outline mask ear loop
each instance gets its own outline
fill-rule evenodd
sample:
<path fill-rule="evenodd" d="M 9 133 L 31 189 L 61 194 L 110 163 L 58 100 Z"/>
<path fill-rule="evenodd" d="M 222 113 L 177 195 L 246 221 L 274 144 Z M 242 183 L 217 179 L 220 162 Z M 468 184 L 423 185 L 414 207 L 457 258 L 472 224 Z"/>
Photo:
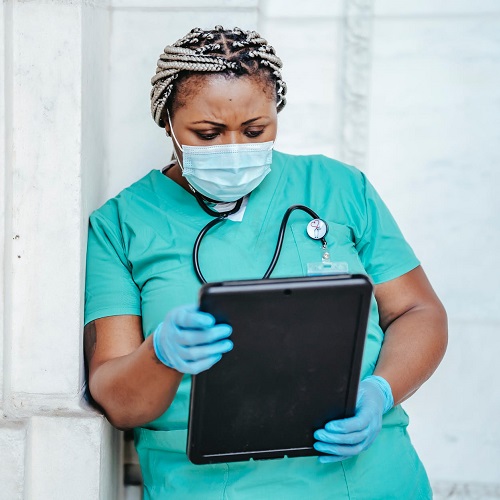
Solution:
<path fill-rule="evenodd" d="M 167 115 L 168 121 L 170 128 L 170 133 L 177 146 L 182 153 L 183 149 L 176 137 L 171 120 L 170 113 L 167 107 Z M 205 211 L 204 204 L 200 203 L 199 197 L 202 195 L 196 191 L 194 187 L 188 182 L 188 185 L 190 189 L 195 196 L 197 200 Z M 176 149 L 174 145 L 173 152 L 176 160 L 179 165 L 182 173 L 184 170 L 183 166 Z M 210 215 L 217 216 L 210 213 L 208 214 Z"/>
<path fill-rule="evenodd" d="M 167 115 L 168 121 L 170 128 L 170 134 L 175 142 L 175 143 L 181 152 L 183 152 L 183 148 L 182 147 L 178 141 L 174 132 L 169 111 L 167 108 Z M 175 147 L 173 149 L 175 157 L 182 171 L 184 170 L 183 166 L 180 160 L 179 156 Z M 194 190 L 190 184 L 190 188 L 194 191 Z"/>

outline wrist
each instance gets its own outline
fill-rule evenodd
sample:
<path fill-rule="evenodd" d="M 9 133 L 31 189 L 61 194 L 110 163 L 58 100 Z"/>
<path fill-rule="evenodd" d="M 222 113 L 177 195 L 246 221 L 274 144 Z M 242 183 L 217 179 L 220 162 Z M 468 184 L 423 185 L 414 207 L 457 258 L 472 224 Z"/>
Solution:
<path fill-rule="evenodd" d="M 387 380 L 380 376 L 376 375 L 372 375 L 363 380 L 369 380 L 377 386 L 380 390 L 384 401 L 383 406 L 384 406 L 383 410 L 383 414 L 387 413 L 388 411 L 392 409 L 394 405 L 394 401 L 391 387 Z"/>

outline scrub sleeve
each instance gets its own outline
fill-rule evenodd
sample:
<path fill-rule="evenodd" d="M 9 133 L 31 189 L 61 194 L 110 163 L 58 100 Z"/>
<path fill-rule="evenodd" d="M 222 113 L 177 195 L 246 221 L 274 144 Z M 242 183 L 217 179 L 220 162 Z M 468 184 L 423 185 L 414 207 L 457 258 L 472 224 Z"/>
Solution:
<path fill-rule="evenodd" d="M 406 432 L 409 417 L 398 405 L 384 416 L 382 430 L 372 446 L 358 456 L 340 463 L 319 464 L 314 457 L 195 466 L 189 462 L 185 453 L 191 377 L 185 375 L 170 408 L 161 417 L 134 431 L 144 482 L 144 498 L 149 499 L 292 499 L 427 499 L 432 497 L 427 476 Z M 367 273 L 376 284 L 393 279 L 415 268 L 419 263 L 378 194 L 360 171 L 324 156 L 292 156 L 274 151 L 270 173 L 250 196 L 242 222 L 226 221 L 212 229 L 204 239 L 200 251 L 200 266 L 208 281 L 232 279 L 261 278 L 273 254 L 281 218 L 291 204 L 304 204 L 316 211 L 329 225 L 327 239 L 332 261 L 347 262 L 351 273 Z M 193 197 L 159 171 L 154 170 L 91 214 L 87 256 L 85 323 L 104 316 L 131 314 L 141 316 L 144 336 L 150 335 L 169 310 L 179 305 L 196 302 L 199 284 L 192 268 L 192 248 L 198 233 L 211 218 L 201 210 Z M 308 263 L 320 259 L 319 243 L 308 238 L 305 228 L 311 217 L 296 210 L 288 221 L 282 253 L 272 277 L 305 275 Z M 373 298 L 363 358 L 362 378 L 373 373 L 383 340 L 376 303 Z"/>

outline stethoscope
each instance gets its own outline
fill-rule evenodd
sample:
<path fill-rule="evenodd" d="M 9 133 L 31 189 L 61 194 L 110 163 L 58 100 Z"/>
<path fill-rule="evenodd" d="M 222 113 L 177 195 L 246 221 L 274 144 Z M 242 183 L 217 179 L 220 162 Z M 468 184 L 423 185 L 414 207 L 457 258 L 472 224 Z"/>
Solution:
<path fill-rule="evenodd" d="M 274 254 L 267 270 L 261 279 L 268 279 L 271 275 L 278 261 L 282 249 L 285 232 L 289 217 L 293 211 L 298 210 L 306 212 L 313 218 L 307 226 L 307 233 L 309 237 L 315 240 L 320 240 L 322 244 L 323 256 L 329 259 L 329 255 L 327 251 L 327 243 L 325 237 L 328 231 L 328 224 L 323 220 L 311 209 L 304 205 L 292 205 L 286 211 L 281 222 Z M 238 200 L 233 208 L 225 212 L 218 212 L 207 206 L 202 197 L 198 192 L 193 190 L 194 195 L 201 208 L 209 215 L 215 218 L 205 225 L 196 238 L 193 249 L 193 264 L 196 275 L 201 284 L 207 283 L 201 271 L 199 263 L 199 252 L 202 239 L 206 234 L 212 228 L 240 210 L 243 199 Z"/>

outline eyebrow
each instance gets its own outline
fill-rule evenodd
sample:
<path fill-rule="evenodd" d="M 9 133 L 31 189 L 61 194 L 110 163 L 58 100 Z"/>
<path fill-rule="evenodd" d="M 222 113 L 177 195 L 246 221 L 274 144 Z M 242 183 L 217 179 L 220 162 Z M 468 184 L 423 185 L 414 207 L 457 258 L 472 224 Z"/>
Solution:
<path fill-rule="evenodd" d="M 208 120 L 200 120 L 202 121 L 198 121 L 192 122 L 192 125 L 197 124 L 201 124 L 206 123 L 204 124 L 209 124 L 221 127 L 225 127 L 225 125 L 224 124 Z M 242 125 L 247 125 L 260 119 L 264 117 L 260 116 L 248 120 L 242 123 Z"/>

